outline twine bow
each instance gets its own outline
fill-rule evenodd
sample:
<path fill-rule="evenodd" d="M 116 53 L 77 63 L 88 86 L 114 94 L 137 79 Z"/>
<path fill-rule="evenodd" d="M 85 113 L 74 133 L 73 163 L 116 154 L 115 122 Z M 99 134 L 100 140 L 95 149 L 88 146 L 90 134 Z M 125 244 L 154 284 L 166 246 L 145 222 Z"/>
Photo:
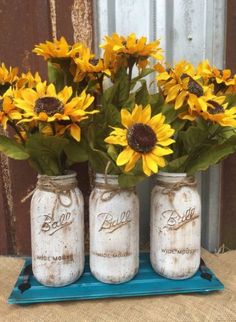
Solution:
<path fill-rule="evenodd" d="M 69 184 L 54 182 L 56 181 L 52 180 L 49 176 L 43 175 L 39 177 L 39 178 L 35 188 L 26 195 L 21 201 L 23 203 L 33 195 L 36 190 L 47 191 L 56 194 L 56 197 L 52 212 L 52 218 L 54 218 L 54 212 L 58 201 L 63 207 L 68 208 L 72 205 L 72 192 L 76 193 L 75 192 L 74 190 L 77 186 L 77 182 L 76 181 L 68 183 Z M 61 198 L 62 196 L 66 196 L 69 200 L 69 202 L 68 203 L 64 203 Z M 74 199 L 76 199 L 78 203 L 77 197 Z"/>
<path fill-rule="evenodd" d="M 160 180 L 157 180 L 157 183 L 164 188 L 161 193 L 164 195 L 168 195 L 171 202 L 172 202 L 175 195 L 175 192 L 179 190 L 183 187 L 196 187 L 197 183 L 195 178 L 192 176 L 173 184 L 171 183 L 164 182 Z"/>

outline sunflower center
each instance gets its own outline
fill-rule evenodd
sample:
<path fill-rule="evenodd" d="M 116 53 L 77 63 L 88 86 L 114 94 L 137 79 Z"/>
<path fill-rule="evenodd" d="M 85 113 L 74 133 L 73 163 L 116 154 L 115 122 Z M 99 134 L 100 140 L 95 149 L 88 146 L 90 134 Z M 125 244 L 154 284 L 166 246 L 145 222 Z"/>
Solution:
<path fill-rule="evenodd" d="M 207 111 L 209 111 L 207 112 L 213 115 L 221 113 L 224 113 L 224 108 L 216 102 L 211 100 L 209 100 L 208 103 L 212 105 L 215 108 L 208 107 Z"/>
<path fill-rule="evenodd" d="M 188 84 L 188 91 L 193 94 L 197 96 L 198 97 L 203 96 L 204 92 L 203 94 L 203 89 L 201 85 L 199 85 L 196 81 L 191 78 L 190 77 Z"/>
<path fill-rule="evenodd" d="M 156 145 L 157 139 L 156 135 L 152 128 L 149 126 L 145 124 L 141 123 L 137 123 L 128 129 L 127 134 L 127 140 L 130 147 L 135 151 L 141 153 L 147 153 L 151 151 L 154 147 Z"/>
<path fill-rule="evenodd" d="M 56 113 L 63 113 L 64 111 L 64 107 L 61 101 L 56 98 L 52 97 L 44 97 L 36 100 L 35 106 L 34 109 L 37 114 L 38 114 L 41 112 L 45 112 L 48 116 L 52 116 Z"/>
<path fill-rule="evenodd" d="M 0 110 L 2 113 L 3 109 L 3 99 L 0 99 Z"/>
<path fill-rule="evenodd" d="M 92 58 L 94 59 L 90 59 L 89 61 L 91 65 L 96 66 L 98 64 L 99 60 L 99 59 Z"/>

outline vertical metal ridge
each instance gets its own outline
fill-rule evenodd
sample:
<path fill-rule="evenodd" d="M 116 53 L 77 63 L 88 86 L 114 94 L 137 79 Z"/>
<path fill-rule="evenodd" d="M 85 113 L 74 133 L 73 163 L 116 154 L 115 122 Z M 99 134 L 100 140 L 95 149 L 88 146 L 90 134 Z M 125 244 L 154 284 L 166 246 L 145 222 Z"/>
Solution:
<path fill-rule="evenodd" d="M 94 0 L 92 1 L 93 11 L 93 46 L 93 52 L 94 52 L 96 56 L 100 56 L 100 51 L 98 47 L 100 35 L 101 29 L 100 31 L 99 7 L 98 0 Z"/>
<path fill-rule="evenodd" d="M 166 39 L 166 62 L 170 64 L 173 64 L 174 60 L 173 58 L 174 56 L 174 30 L 173 26 L 174 16 L 174 2 L 173 0 L 169 0 L 165 2 L 165 9 L 166 7 L 165 13 L 166 17 L 165 21 Z"/>
<path fill-rule="evenodd" d="M 156 14 L 156 0 L 149 0 L 149 8 L 150 6 L 149 14 L 150 18 L 149 23 L 149 37 L 150 41 L 152 41 L 156 40 L 157 37 L 156 32 L 157 27 Z"/>
<path fill-rule="evenodd" d="M 115 32 L 116 32 L 116 0 L 112 0 L 112 1 L 107 0 L 108 16 L 108 34 L 110 35 Z"/>

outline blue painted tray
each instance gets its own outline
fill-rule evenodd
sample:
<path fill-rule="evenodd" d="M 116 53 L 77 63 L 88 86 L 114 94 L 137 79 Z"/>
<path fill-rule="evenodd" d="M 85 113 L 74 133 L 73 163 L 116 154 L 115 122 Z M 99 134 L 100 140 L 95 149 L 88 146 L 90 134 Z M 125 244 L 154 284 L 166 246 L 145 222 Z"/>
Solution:
<path fill-rule="evenodd" d="M 212 271 L 207 268 L 203 262 L 200 267 L 198 272 L 191 278 L 186 280 L 173 280 L 167 279 L 155 273 L 150 264 L 148 253 L 142 253 L 140 256 L 140 267 L 139 272 L 134 279 L 124 284 L 114 285 L 105 284 L 98 281 L 91 275 L 87 257 L 84 274 L 78 281 L 68 286 L 57 288 L 45 287 L 38 283 L 32 275 L 29 277 L 30 288 L 21 293 L 19 286 L 23 283 L 25 271 L 24 269 L 31 264 L 31 260 L 26 260 L 24 268 L 23 268 L 8 300 L 8 304 L 30 304 L 34 303 L 47 302 L 77 300 L 126 297 L 145 296 L 169 294 L 218 291 L 224 289 L 223 285 L 217 278 Z"/>

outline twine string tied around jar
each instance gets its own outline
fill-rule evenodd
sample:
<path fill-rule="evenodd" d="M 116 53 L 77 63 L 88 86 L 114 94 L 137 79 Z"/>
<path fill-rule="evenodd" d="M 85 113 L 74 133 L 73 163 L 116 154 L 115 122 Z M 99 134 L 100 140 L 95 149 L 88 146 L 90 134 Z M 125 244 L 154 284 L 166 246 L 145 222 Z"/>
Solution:
<path fill-rule="evenodd" d="M 101 200 L 106 202 L 107 201 L 111 200 L 111 199 L 122 191 L 134 192 L 135 191 L 134 187 L 127 188 L 123 188 L 118 185 L 110 184 L 108 181 L 108 170 L 111 163 L 111 161 L 108 161 L 107 165 L 106 165 L 104 177 L 105 179 L 105 183 L 100 183 L 96 182 L 95 185 L 95 187 L 106 190 L 102 193 L 101 198 Z"/>
<path fill-rule="evenodd" d="M 35 188 L 26 195 L 21 201 L 22 203 L 24 202 L 32 196 L 34 192 L 38 189 L 42 191 L 47 191 L 56 194 L 56 196 L 52 211 L 52 218 L 54 218 L 54 214 L 57 203 L 58 201 L 61 206 L 67 208 L 71 207 L 72 203 L 72 192 L 76 193 L 75 192 L 74 190 L 77 186 L 77 182 L 71 182 L 66 184 L 64 183 L 60 183 L 56 182 L 48 176 L 44 175 L 43 175 L 39 177 L 39 178 Z M 69 202 L 67 203 L 63 202 L 62 197 L 62 196 L 66 196 L 68 198 Z M 75 199 L 78 204 L 78 200 L 76 195 L 75 194 Z"/>

